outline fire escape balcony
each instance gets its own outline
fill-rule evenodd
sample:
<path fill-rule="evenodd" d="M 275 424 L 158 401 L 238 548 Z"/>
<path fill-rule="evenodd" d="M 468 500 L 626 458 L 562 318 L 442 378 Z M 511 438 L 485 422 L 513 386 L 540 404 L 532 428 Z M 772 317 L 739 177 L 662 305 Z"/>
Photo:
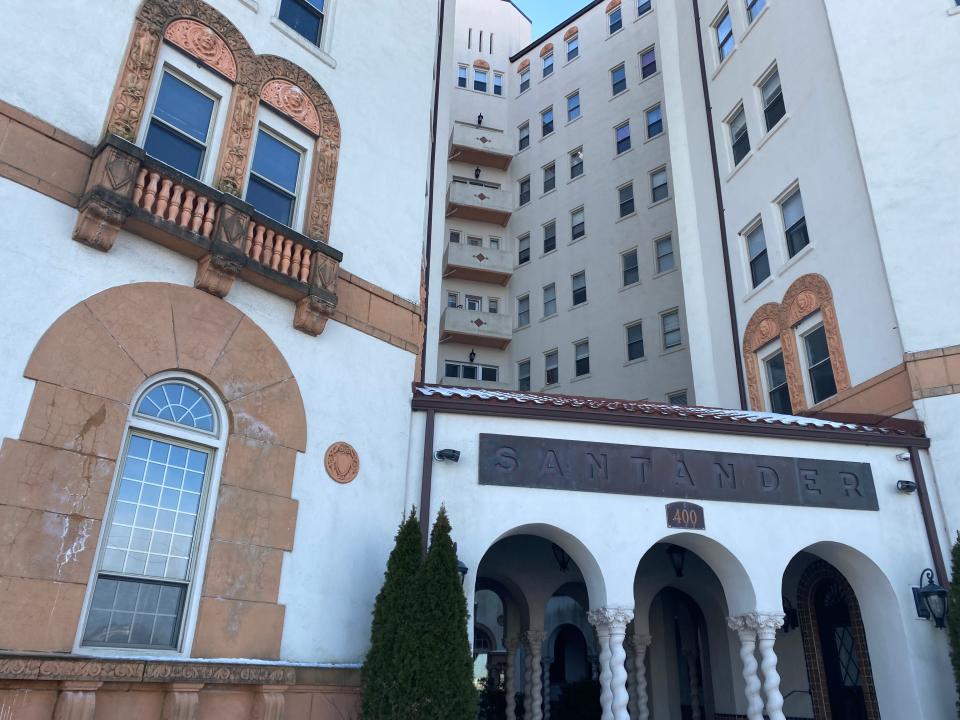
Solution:
<path fill-rule="evenodd" d="M 507 225 L 512 213 L 512 199 L 509 193 L 499 188 L 493 188 L 479 184 L 458 182 L 451 182 L 447 194 L 447 217 L 491 223 L 504 227 Z"/>
<path fill-rule="evenodd" d="M 502 130 L 456 121 L 451 132 L 449 152 L 449 160 L 480 166 L 506 170 L 512 161 L 513 153 L 509 140 Z"/>
<path fill-rule="evenodd" d="M 446 307 L 441 317 L 440 324 L 441 342 L 455 342 L 500 349 L 505 349 L 512 340 L 512 321 L 510 315 L 484 312 L 457 307 Z"/>
<path fill-rule="evenodd" d="M 505 250 L 448 242 L 443 257 L 443 277 L 489 283 L 505 286 L 511 278 L 513 270 L 513 255 Z"/>

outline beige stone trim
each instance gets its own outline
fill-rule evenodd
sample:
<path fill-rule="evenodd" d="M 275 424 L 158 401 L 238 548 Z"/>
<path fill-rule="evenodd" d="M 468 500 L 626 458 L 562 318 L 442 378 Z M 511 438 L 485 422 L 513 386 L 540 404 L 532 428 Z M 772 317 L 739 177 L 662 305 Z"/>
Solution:
<path fill-rule="evenodd" d="M 952 394 L 960 393 L 960 346 L 950 346 L 942 348 L 917 352 L 905 353 L 904 358 L 909 377 L 912 396 L 915 400 Z"/>

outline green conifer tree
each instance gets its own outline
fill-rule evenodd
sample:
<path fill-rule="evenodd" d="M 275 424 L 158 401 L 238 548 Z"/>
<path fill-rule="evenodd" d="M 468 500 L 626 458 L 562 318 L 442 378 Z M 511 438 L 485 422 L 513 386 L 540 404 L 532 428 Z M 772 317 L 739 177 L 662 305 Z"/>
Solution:
<path fill-rule="evenodd" d="M 411 696 L 415 690 L 411 681 L 412 675 L 410 651 L 416 646 L 415 631 L 415 618 L 418 611 L 418 583 L 423 563 L 423 550 L 419 525 L 414 508 L 399 528 L 394 548 L 389 557 L 383 585 L 376 599 L 371 630 L 371 646 L 362 670 L 363 720 L 400 720 L 417 718 Z"/>
<path fill-rule="evenodd" d="M 957 691 L 960 695 L 960 532 L 958 532 L 956 541 L 952 549 L 952 581 L 950 585 L 947 623 L 950 645 L 950 652 Z M 958 702 L 958 716 L 960 716 L 960 702 Z"/>
<path fill-rule="evenodd" d="M 458 561 L 451 537 L 451 528 L 445 509 L 441 508 L 431 534 L 430 547 L 419 577 L 419 610 L 417 623 L 419 644 L 415 682 L 418 696 L 417 720 L 476 720 L 478 693 L 473 681 L 473 663 L 467 631 L 467 606 L 458 569 Z"/>

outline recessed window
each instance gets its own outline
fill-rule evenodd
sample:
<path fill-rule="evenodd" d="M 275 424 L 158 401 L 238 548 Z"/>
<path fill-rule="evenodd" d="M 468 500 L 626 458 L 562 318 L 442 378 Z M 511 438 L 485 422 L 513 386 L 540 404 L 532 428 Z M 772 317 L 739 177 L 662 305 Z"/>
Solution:
<path fill-rule="evenodd" d="M 579 92 L 575 92 L 567 97 L 567 111 L 568 121 L 574 120 L 580 117 L 581 113 L 580 98 Z"/>
<path fill-rule="evenodd" d="M 530 237 L 528 233 L 518 238 L 518 265 L 526 264 L 530 259 Z"/>
<path fill-rule="evenodd" d="M 571 229 L 572 239 L 575 240 L 585 235 L 585 213 L 583 208 L 571 212 Z"/>
<path fill-rule="evenodd" d="M 519 391 L 529 391 L 531 388 L 530 360 L 523 360 L 517 364 L 517 386 Z"/>
<path fill-rule="evenodd" d="M 543 168 L 543 192 L 546 193 L 555 189 L 556 185 L 556 172 L 555 163 L 551 163 Z"/>
<path fill-rule="evenodd" d="M 524 327 L 529 325 L 530 319 L 529 298 L 528 294 L 518 298 L 517 303 L 518 312 L 517 321 L 518 327 Z"/>
<path fill-rule="evenodd" d="M 554 114 L 552 106 L 541 112 L 541 124 L 542 136 L 546 136 L 552 133 L 554 129 Z"/>
<path fill-rule="evenodd" d="M 630 183 L 619 188 L 618 191 L 619 216 L 622 218 L 632 214 L 635 210 L 633 184 Z"/>
<path fill-rule="evenodd" d="M 608 24 L 609 34 L 613 34 L 619 31 L 622 27 L 622 10 L 619 6 L 608 14 Z"/>
<path fill-rule="evenodd" d="M 566 40 L 566 54 L 568 62 L 579 56 L 579 39 L 578 34 L 575 34 Z"/>
<path fill-rule="evenodd" d="M 482 247 L 482 238 L 477 236 L 467 236 L 466 240 L 468 246 L 478 247 Z"/>
<path fill-rule="evenodd" d="M 778 352 L 764 361 L 766 373 L 770 411 L 785 414 L 793 414 L 785 366 L 783 352 Z"/>
<path fill-rule="evenodd" d="M 639 282 L 639 273 L 638 254 L 636 248 L 626 252 L 621 255 L 622 267 L 622 285 L 626 287 Z"/>
<path fill-rule="evenodd" d="M 638 0 L 637 7 L 637 13 L 639 17 L 644 15 L 652 10 L 652 0 Z"/>
<path fill-rule="evenodd" d="M 444 366 L 444 376 L 450 378 L 460 378 L 473 381 L 480 380 L 484 382 L 499 382 L 499 367 L 487 365 L 454 361 L 445 361 Z"/>
<path fill-rule="evenodd" d="M 824 326 L 820 326 L 803 336 L 806 351 L 807 367 L 814 404 L 818 403 L 836 394 L 837 389 Z"/>
<path fill-rule="evenodd" d="M 252 205 L 260 212 L 289 227 L 293 223 L 302 159 L 305 153 L 261 126 L 258 131 L 245 200 Z"/>
<path fill-rule="evenodd" d="M 467 66 L 462 65 L 458 67 L 458 76 L 457 83 L 458 87 L 463 88 L 467 88 L 468 74 L 468 70 Z"/>
<path fill-rule="evenodd" d="M 572 304 L 575 306 L 585 303 L 587 300 L 587 292 L 585 272 L 581 271 L 573 275 L 571 279 L 572 289 Z"/>
<path fill-rule="evenodd" d="M 579 148 L 570 153 L 570 176 L 571 180 L 583 174 L 584 170 L 583 149 Z"/>
<path fill-rule="evenodd" d="M 554 283 L 551 283 L 543 288 L 543 316 L 548 317 L 557 313 L 556 287 Z"/>
<path fill-rule="evenodd" d="M 529 123 L 525 122 L 519 128 L 519 152 L 529 147 L 530 141 Z"/>
<path fill-rule="evenodd" d="M 495 249 L 499 250 L 501 246 L 501 239 L 499 238 L 491 237 L 489 240 L 489 246 L 491 249 Z"/>
<path fill-rule="evenodd" d="M 751 276 L 752 286 L 756 287 L 770 276 L 769 259 L 762 222 L 745 234 Z"/>
<path fill-rule="evenodd" d="M 278 18 L 313 44 L 319 46 L 321 42 L 324 20 L 324 0 L 281 0 Z"/>
<path fill-rule="evenodd" d="M 650 176 L 651 180 L 651 197 L 653 202 L 658 202 L 667 198 L 669 194 L 667 172 L 665 168 L 653 172 Z"/>
<path fill-rule="evenodd" d="M 105 518 L 98 559 L 82 635 L 82 646 L 180 651 L 186 613 L 193 587 L 199 548 L 206 534 L 203 519 L 206 499 L 214 480 L 214 459 L 222 444 L 219 414 L 204 390 L 190 382 L 177 379 L 152 386 L 134 404 L 135 410 L 129 421 L 111 504 Z"/>
<path fill-rule="evenodd" d="M 675 267 L 675 262 L 672 242 L 672 238 L 668 236 L 655 241 L 655 249 L 657 273 L 662 273 L 671 270 Z"/>
<path fill-rule="evenodd" d="M 192 177 L 199 178 L 203 167 L 216 103 L 215 97 L 164 69 L 144 145 L 144 150 L 151 156 Z"/>
<path fill-rule="evenodd" d="M 643 331 L 641 321 L 627 326 L 626 331 L 627 355 L 628 361 L 638 360 L 644 357 Z"/>
<path fill-rule="evenodd" d="M 500 73 L 495 73 L 493 81 L 493 88 L 495 96 L 503 96 L 503 75 Z M 491 39 L 492 42 L 492 36 Z"/>
<path fill-rule="evenodd" d="M 772 72 L 761 84 L 761 92 L 764 109 L 765 124 L 767 131 L 772 130 L 785 115 L 785 104 L 778 70 L 775 68 Z"/>
<path fill-rule="evenodd" d="M 552 74 L 554 69 L 554 56 L 552 51 L 542 57 L 542 76 L 545 78 Z"/>
<path fill-rule="evenodd" d="M 663 346 L 665 350 L 681 346 L 682 340 L 679 313 L 676 309 L 661 315 L 661 319 L 663 342 Z"/>
<path fill-rule="evenodd" d="M 631 148 L 631 134 L 629 121 L 615 127 L 616 153 L 619 155 Z"/>
<path fill-rule="evenodd" d="M 455 292 L 447 292 L 447 307 L 452 308 L 459 308 L 459 293 Z"/>
<path fill-rule="evenodd" d="M 719 58 L 722 61 L 732 53 L 735 48 L 735 39 L 733 34 L 732 21 L 729 11 L 725 9 L 723 13 L 714 24 L 714 28 L 718 47 Z"/>
<path fill-rule="evenodd" d="M 449 231 L 449 242 L 457 244 L 461 243 L 461 232 L 454 230 Z"/>
<path fill-rule="evenodd" d="M 470 311 L 482 312 L 482 298 L 478 296 L 470 295 L 465 295 L 466 305 L 466 309 Z"/>
<path fill-rule="evenodd" d="M 686 390 L 683 390 L 672 393 L 667 396 L 668 403 L 673 406 L 688 406 L 688 399 Z"/>
<path fill-rule="evenodd" d="M 627 85 L 626 78 L 625 65 L 621 64 L 610 71 L 611 79 L 612 93 L 614 96 L 626 90 Z"/>
<path fill-rule="evenodd" d="M 663 122 L 661 105 L 658 104 L 645 112 L 647 135 L 648 139 L 657 136 L 663 132 Z"/>
<path fill-rule="evenodd" d="M 575 376 L 580 377 L 590 373 L 590 362 L 589 341 L 585 340 L 574 344 L 575 352 Z"/>
<path fill-rule="evenodd" d="M 474 69 L 474 90 L 485 93 L 487 89 L 488 76 L 487 71 L 480 69 Z"/>
<path fill-rule="evenodd" d="M 470 50 L 472 46 L 472 28 L 468 28 L 468 42 L 467 46 Z"/>
<path fill-rule="evenodd" d="M 644 79 L 653 75 L 657 72 L 657 63 L 655 49 L 656 48 L 652 47 L 641 53 L 640 61 L 641 69 L 641 77 Z"/>
<path fill-rule="evenodd" d="M 527 177 L 520 180 L 518 184 L 519 186 L 519 203 L 521 207 L 529 203 L 531 195 L 530 178 Z"/>
<path fill-rule="evenodd" d="M 530 85 L 530 72 L 529 67 L 520 72 L 520 94 L 528 90 Z"/>
<path fill-rule="evenodd" d="M 553 350 L 545 353 L 545 383 L 547 386 L 559 384 L 559 368 L 558 351 Z"/>
<path fill-rule="evenodd" d="M 750 151 L 750 143 L 745 113 L 741 106 L 728 123 L 732 146 L 734 164 L 737 166 Z"/>
<path fill-rule="evenodd" d="M 499 298 L 488 298 L 488 312 L 492 314 L 499 314 Z"/>
<path fill-rule="evenodd" d="M 781 203 L 781 209 L 785 231 L 785 235 L 788 252 L 791 258 L 810 243 L 801 194 L 799 188 Z"/>
<path fill-rule="evenodd" d="M 766 5 L 766 0 L 746 0 L 746 6 L 748 19 L 751 23 L 755 20 Z"/>
<path fill-rule="evenodd" d="M 543 253 L 545 254 L 551 252 L 556 249 L 556 225 L 555 221 L 551 221 L 543 226 Z"/>

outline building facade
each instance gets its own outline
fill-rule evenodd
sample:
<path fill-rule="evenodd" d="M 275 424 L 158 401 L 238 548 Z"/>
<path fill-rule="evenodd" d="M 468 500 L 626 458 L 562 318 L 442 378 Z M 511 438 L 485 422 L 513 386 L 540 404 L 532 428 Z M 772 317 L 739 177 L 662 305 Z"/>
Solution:
<path fill-rule="evenodd" d="M 4 240 L 0 439 L 0 720 L 217 720 L 328 720 L 360 717 L 359 671 L 370 641 L 370 615 L 398 522 L 416 505 L 424 530 L 445 505 L 463 563 L 477 678 L 501 699 L 504 720 L 595 715 L 606 719 L 953 718 L 956 699 L 935 594 L 960 514 L 952 477 L 960 457 L 960 324 L 954 322 L 960 254 L 953 250 L 957 97 L 940 89 L 953 67 L 960 17 L 953 0 L 863 10 L 851 0 L 688 0 L 600 0 L 535 40 L 519 7 L 504 0 L 467 0 L 367 7 L 341 0 L 126 0 L 93 6 L 11 4 L 0 27 L 0 203 Z M 891 96 L 910 110 L 891 114 Z"/>

